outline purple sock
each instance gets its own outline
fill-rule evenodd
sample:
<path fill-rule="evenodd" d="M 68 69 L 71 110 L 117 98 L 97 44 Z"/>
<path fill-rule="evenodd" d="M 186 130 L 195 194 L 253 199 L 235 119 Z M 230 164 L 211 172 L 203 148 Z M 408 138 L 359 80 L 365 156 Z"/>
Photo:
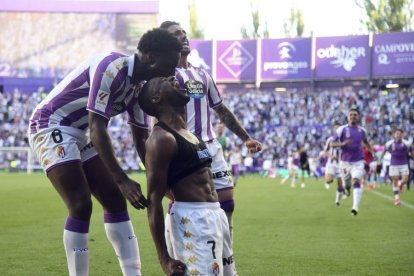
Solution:
<path fill-rule="evenodd" d="M 127 221 L 131 220 L 130 219 L 127 211 L 122 211 L 124 212 L 111 213 L 105 212 L 104 215 L 104 223 L 117 223 Z"/>
<path fill-rule="evenodd" d="M 83 233 L 88 233 L 89 229 L 89 221 L 83 221 L 75 219 L 72 218 L 68 216 L 65 224 L 64 229 L 72 232 Z"/>

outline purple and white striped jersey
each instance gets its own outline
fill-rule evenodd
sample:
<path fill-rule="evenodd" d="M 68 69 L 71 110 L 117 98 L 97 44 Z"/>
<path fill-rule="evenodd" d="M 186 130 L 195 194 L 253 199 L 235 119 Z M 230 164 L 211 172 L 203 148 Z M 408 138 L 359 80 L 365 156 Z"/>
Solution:
<path fill-rule="evenodd" d="M 132 76 L 135 56 L 126 56 L 122 54 L 113 52 L 105 56 L 95 56 L 90 58 L 81 64 L 65 77 L 48 95 L 35 109 L 30 119 L 30 133 L 37 133 L 40 129 L 59 126 L 68 126 L 84 130 L 88 128 L 88 111 L 99 114 L 109 119 L 114 116 L 127 111 L 129 116 L 129 123 L 144 128 L 148 127 L 146 116 L 139 106 L 134 90 L 135 86 L 132 82 Z"/>
<path fill-rule="evenodd" d="M 406 140 L 402 140 L 398 142 L 393 139 L 393 140 L 388 141 L 385 145 L 385 150 L 391 153 L 391 160 L 390 165 L 395 166 L 404 165 L 408 165 L 409 161 L 409 157 L 408 155 L 411 150 L 411 144 Z"/>
<path fill-rule="evenodd" d="M 328 161 L 330 162 L 338 162 L 340 157 L 340 149 L 337 147 L 335 148 L 331 146 L 331 144 L 334 140 L 334 137 L 332 136 L 327 139 L 324 149 L 325 152 L 329 152 L 330 156 L 332 156 L 336 157 L 336 160 L 334 161 L 329 156 Z"/>
<path fill-rule="evenodd" d="M 195 134 L 205 142 L 210 141 L 216 138 L 216 135 L 213 129 L 211 119 L 212 108 L 222 103 L 222 98 L 211 76 L 205 70 L 189 65 L 188 69 L 182 68 L 176 68 L 176 77 L 180 83 L 180 87 L 187 89 L 187 92 L 190 97 L 190 100 L 186 107 L 187 125 L 187 129 Z"/>
<path fill-rule="evenodd" d="M 339 142 L 343 142 L 347 140 L 351 140 L 351 143 L 341 147 L 341 161 L 348 162 L 357 162 L 363 160 L 364 157 L 363 152 L 362 142 L 366 139 L 366 131 L 363 127 L 357 126 L 354 127 L 347 124 L 342 126 L 338 127 L 333 137 L 334 141 Z"/>

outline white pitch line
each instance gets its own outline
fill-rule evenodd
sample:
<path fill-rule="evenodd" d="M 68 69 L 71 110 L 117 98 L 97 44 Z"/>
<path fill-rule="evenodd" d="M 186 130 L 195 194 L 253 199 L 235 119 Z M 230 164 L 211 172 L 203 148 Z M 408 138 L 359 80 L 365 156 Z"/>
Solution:
<path fill-rule="evenodd" d="M 394 198 L 390 196 L 384 194 L 374 190 L 372 191 L 371 192 L 379 196 L 387 199 L 391 201 L 394 201 Z M 402 205 L 413 210 L 414 210 L 414 205 L 411 204 L 403 201 L 401 201 L 401 205 Z"/>

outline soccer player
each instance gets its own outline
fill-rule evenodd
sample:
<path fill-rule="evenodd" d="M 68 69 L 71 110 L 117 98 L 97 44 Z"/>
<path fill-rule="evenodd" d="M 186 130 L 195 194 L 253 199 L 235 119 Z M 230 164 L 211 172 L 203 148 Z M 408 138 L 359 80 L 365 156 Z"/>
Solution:
<path fill-rule="evenodd" d="M 305 176 L 305 170 L 308 174 L 308 177 L 312 176 L 311 175 L 309 160 L 309 158 L 306 151 L 304 147 L 303 146 L 298 148 L 299 158 L 300 161 L 301 175 L 302 184 L 301 182 L 301 188 L 305 188 L 305 179 L 304 174 Z"/>
<path fill-rule="evenodd" d="M 284 184 L 290 177 L 291 179 L 291 187 L 294 188 L 296 184 L 296 180 L 298 176 L 298 172 L 299 168 L 298 166 L 299 162 L 299 155 L 295 152 L 289 152 L 287 160 L 288 175 L 284 177 L 281 181 L 281 184 Z"/>
<path fill-rule="evenodd" d="M 225 213 L 220 207 L 217 193 L 214 187 L 213 176 L 211 169 L 212 157 L 205 143 L 191 132 L 186 129 L 186 105 L 190 99 L 185 89 L 179 89 L 179 84 L 174 77 L 168 78 L 155 78 L 151 80 L 144 86 L 139 95 L 139 104 L 147 114 L 156 117 L 158 121 L 155 125 L 146 143 L 146 170 L 148 190 L 148 217 L 150 228 L 156 248 L 161 266 L 166 275 L 235 275 L 233 257 L 228 223 Z M 172 195 L 174 202 L 169 217 L 172 250 L 168 251 L 165 236 L 162 200 L 166 193 Z"/>
<path fill-rule="evenodd" d="M 226 127 L 240 138 L 248 149 L 250 153 L 255 153 L 261 150 L 261 143 L 256 140 L 252 139 L 236 117 L 223 102 L 215 83 L 209 73 L 203 69 L 195 67 L 188 62 L 188 56 L 190 52 L 189 42 L 185 31 L 177 22 L 169 21 L 165 21 L 159 26 L 176 36 L 178 40 L 182 42 L 183 47 L 178 67 L 176 71 L 176 77 L 180 83 L 180 87 L 187 89 L 190 100 L 186 107 L 187 129 L 205 141 L 213 159 L 212 167 L 214 184 L 217 191 L 221 207 L 226 213 L 229 222 L 231 234 L 233 231 L 233 223 L 232 216 L 235 204 L 234 201 L 233 184 L 231 180 L 231 173 L 224 157 L 222 148 L 216 137 L 212 124 L 211 113 L 215 112 L 220 120 Z"/>
<path fill-rule="evenodd" d="M 325 186 L 328 190 L 335 177 L 337 181 L 337 189 L 336 193 L 335 202 L 336 206 L 340 206 L 340 201 L 345 193 L 344 186 L 343 188 L 341 172 L 339 165 L 340 151 L 338 147 L 335 148 L 330 145 L 334 141 L 334 136 L 332 136 L 327 139 L 324 149 L 325 153 L 328 157 L 328 160 L 326 164 L 325 173 Z M 334 124 L 333 129 L 334 135 L 340 124 Z"/>
<path fill-rule="evenodd" d="M 401 128 L 397 128 L 393 134 L 394 138 L 386 143 L 383 151 L 380 157 L 380 162 L 387 151 L 391 153 L 391 160 L 389 170 L 389 174 L 392 180 L 394 197 L 394 203 L 396 206 L 400 204 L 399 190 L 403 191 L 403 186 L 408 182 L 409 172 L 409 156 L 412 156 L 412 146 L 408 141 L 403 139 L 403 131 Z M 399 184 L 399 179 L 401 176 L 401 181 Z"/>
<path fill-rule="evenodd" d="M 363 179 L 364 168 L 363 157 L 364 159 L 362 144 L 364 144 L 376 160 L 376 157 L 371 146 L 368 141 L 367 138 L 366 130 L 360 126 L 359 127 L 360 115 L 358 109 L 354 108 L 350 108 L 347 118 L 348 124 L 338 127 L 334 136 L 334 141 L 331 142 L 332 147 L 340 147 L 341 151 L 340 166 L 343 178 L 344 180 L 348 174 L 352 176 L 353 194 L 353 205 L 350 213 L 355 217 L 358 213 L 362 195 L 361 182 Z"/>
<path fill-rule="evenodd" d="M 240 167 L 242 163 L 243 159 L 243 157 L 241 153 L 240 146 L 235 144 L 234 149 L 231 150 L 229 154 L 229 161 L 231 168 L 233 179 L 234 187 L 236 187 L 240 174 Z"/>
<path fill-rule="evenodd" d="M 181 45 L 174 36 L 161 29 L 156 29 L 145 32 L 138 45 L 138 53 L 130 56 L 114 52 L 104 56 L 93 57 L 82 63 L 60 82 L 36 108 L 30 118 L 29 133 L 30 146 L 39 159 L 44 171 L 66 205 L 69 213 L 64 227 L 63 238 L 70 275 L 89 275 L 88 234 L 92 208 L 91 194 L 95 197 L 104 209 L 104 222 L 106 234 L 114 249 L 119 260 L 123 275 L 141 275 L 141 266 L 137 240 L 127 210 L 126 198 L 136 209 L 143 209 L 148 205 L 138 183 L 128 177 L 117 162 L 108 132 L 107 127 L 110 118 L 120 113 L 127 112 L 135 144 L 141 160 L 145 160 L 145 142 L 148 136 L 147 122 L 144 113 L 138 105 L 137 92 L 140 82 L 156 76 L 167 76 L 173 74 L 180 55 Z"/>

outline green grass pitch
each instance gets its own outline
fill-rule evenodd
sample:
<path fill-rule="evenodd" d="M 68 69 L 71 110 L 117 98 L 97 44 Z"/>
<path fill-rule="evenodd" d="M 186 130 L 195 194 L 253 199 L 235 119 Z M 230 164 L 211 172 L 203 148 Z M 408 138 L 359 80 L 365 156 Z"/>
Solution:
<path fill-rule="evenodd" d="M 239 275 L 414 275 L 414 190 L 402 192 L 401 197 L 404 205 L 396 207 L 391 200 L 392 194 L 390 186 L 383 186 L 375 191 L 364 191 L 359 215 L 355 217 L 350 216 L 352 198 L 342 200 L 342 206 L 338 208 L 334 206 L 335 189 L 325 190 L 322 181 L 309 180 L 305 189 L 289 187 L 289 181 L 283 185 L 279 184 L 280 179 L 263 178 L 259 176 L 241 177 L 235 191 L 236 209 L 234 216 L 235 234 L 234 252 Z M 62 240 L 63 227 L 67 213 L 64 204 L 45 176 L 41 172 L 30 175 L 0 173 L 0 275 L 68 275 Z M 94 208 L 91 222 L 89 240 L 90 260 L 90 275 L 121 275 L 116 257 L 104 233 L 102 210 L 99 204 L 94 200 Z M 149 231 L 146 215 L 146 211 L 136 211 L 131 206 L 129 210 L 139 242 L 143 275 L 163 275 L 155 251 Z M 140 182 L 145 190 L 144 174 L 135 174 L 132 176 Z"/>

